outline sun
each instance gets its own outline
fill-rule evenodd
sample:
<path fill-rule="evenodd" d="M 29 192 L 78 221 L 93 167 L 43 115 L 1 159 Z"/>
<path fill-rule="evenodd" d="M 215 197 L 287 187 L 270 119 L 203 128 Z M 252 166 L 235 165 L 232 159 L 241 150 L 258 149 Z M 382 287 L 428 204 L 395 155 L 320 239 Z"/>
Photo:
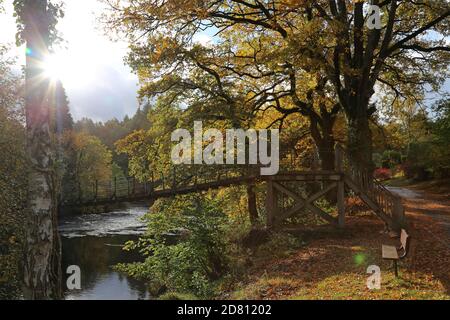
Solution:
<path fill-rule="evenodd" d="M 59 60 L 57 56 L 52 55 L 47 57 L 44 63 L 43 69 L 44 71 L 44 77 L 49 78 L 54 81 L 61 80 L 64 76 L 64 64 Z"/>
<path fill-rule="evenodd" d="M 92 79 L 92 66 L 88 66 L 84 61 L 65 52 L 57 53 L 47 56 L 43 63 L 43 68 L 44 76 L 54 82 L 61 81 L 65 87 L 79 87 L 88 84 Z"/>

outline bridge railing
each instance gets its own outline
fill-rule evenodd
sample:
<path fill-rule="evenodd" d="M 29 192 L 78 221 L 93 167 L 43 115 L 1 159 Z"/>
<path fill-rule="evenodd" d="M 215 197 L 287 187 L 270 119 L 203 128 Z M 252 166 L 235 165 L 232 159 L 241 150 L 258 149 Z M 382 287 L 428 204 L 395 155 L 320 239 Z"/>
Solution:
<path fill-rule="evenodd" d="M 116 177 L 106 180 L 96 180 L 84 183 L 82 188 L 80 184 L 74 184 L 70 186 L 66 186 L 65 189 L 72 190 L 61 203 L 65 205 L 81 204 L 101 201 L 140 198 L 148 196 L 155 192 L 167 191 L 217 183 L 225 182 L 231 179 L 237 180 L 243 177 L 257 177 L 260 173 L 262 165 L 177 165 L 165 170 L 153 170 L 148 181 L 141 182 L 133 177 Z M 280 171 L 292 171 L 298 168 L 300 162 L 297 155 L 293 152 L 284 152 L 281 154 Z"/>
<path fill-rule="evenodd" d="M 342 145 L 336 145 L 336 170 L 341 171 L 359 188 L 361 192 L 364 192 L 370 200 L 374 202 L 383 216 L 383 214 L 388 217 L 390 221 L 386 221 L 394 224 L 393 227 L 403 226 L 405 222 L 404 210 L 401 197 L 393 193 L 384 186 L 380 181 L 373 177 L 372 171 L 353 160 Z"/>

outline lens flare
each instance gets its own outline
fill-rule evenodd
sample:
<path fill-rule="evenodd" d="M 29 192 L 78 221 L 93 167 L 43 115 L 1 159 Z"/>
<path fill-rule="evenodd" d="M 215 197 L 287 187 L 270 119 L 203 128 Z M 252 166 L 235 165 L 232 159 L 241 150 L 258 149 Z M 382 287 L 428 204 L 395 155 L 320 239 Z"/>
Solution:
<path fill-rule="evenodd" d="M 366 255 L 362 253 L 359 253 L 354 256 L 354 261 L 357 266 L 359 266 L 363 264 L 366 260 Z"/>
<path fill-rule="evenodd" d="M 95 70 L 95 66 L 89 65 L 87 61 L 81 59 L 62 52 L 55 54 L 49 55 L 45 60 L 43 64 L 44 76 L 53 81 L 61 81 L 66 88 L 77 88 L 91 83 Z"/>

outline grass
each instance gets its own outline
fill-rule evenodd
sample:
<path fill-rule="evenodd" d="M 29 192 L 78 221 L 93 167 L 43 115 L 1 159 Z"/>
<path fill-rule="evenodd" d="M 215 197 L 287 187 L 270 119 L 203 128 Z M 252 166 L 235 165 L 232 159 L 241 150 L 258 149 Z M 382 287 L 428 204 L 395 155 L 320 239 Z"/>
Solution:
<path fill-rule="evenodd" d="M 233 299 L 278 299 L 301 300 L 399 300 L 434 300 L 449 299 L 448 295 L 444 293 L 442 288 L 437 280 L 430 280 L 424 275 L 409 275 L 406 273 L 401 273 L 401 278 L 395 278 L 392 272 L 383 272 L 381 289 L 368 289 L 366 285 L 367 275 L 360 273 L 353 273 L 349 272 L 327 277 L 317 282 L 313 281 L 305 283 L 299 283 L 298 279 L 290 277 L 271 277 L 266 275 L 255 283 L 244 287 L 236 291 L 232 296 Z"/>

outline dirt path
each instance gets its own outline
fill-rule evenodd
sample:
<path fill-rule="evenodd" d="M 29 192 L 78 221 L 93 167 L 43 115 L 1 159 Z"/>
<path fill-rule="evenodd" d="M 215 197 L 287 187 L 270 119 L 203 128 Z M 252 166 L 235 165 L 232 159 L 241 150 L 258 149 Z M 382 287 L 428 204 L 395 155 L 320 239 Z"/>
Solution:
<path fill-rule="evenodd" d="M 420 190 L 397 187 L 389 187 L 390 190 L 404 198 L 404 202 L 407 214 L 420 215 L 425 215 L 431 217 L 435 223 L 445 230 L 446 230 L 447 238 L 443 239 L 434 235 L 434 233 L 430 231 L 430 235 L 436 238 L 440 242 L 450 248 L 450 197 L 447 195 L 442 195 L 434 194 Z"/>

